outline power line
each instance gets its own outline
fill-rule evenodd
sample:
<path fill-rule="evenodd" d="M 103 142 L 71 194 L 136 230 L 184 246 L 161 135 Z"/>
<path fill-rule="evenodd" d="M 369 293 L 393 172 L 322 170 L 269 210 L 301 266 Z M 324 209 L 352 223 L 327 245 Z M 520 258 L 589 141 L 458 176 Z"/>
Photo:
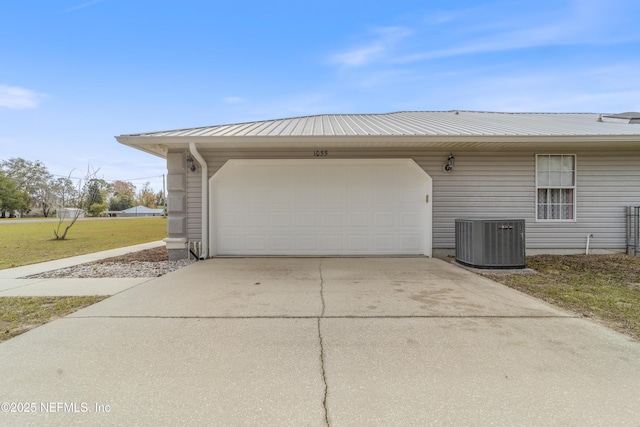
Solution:
<path fill-rule="evenodd" d="M 162 178 L 165 176 L 163 175 L 155 175 L 157 176 L 152 176 L 139 178 L 125 179 L 120 179 L 112 180 L 100 178 L 107 182 L 111 182 L 122 181 L 126 182 L 131 181 L 137 181 L 154 178 Z M 57 177 L 61 177 L 79 180 L 83 180 L 86 178 L 84 177 L 77 177 L 65 175 L 55 174 L 50 174 L 53 176 Z"/>
<path fill-rule="evenodd" d="M 148 179 L 153 178 L 160 178 L 165 176 L 163 175 L 155 175 L 157 176 L 153 176 L 141 178 L 126 179 L 122 180 L 119 181 L 132 181 Z M 110 182 L 115 182 L 113 181 L 112 181 Z"/>

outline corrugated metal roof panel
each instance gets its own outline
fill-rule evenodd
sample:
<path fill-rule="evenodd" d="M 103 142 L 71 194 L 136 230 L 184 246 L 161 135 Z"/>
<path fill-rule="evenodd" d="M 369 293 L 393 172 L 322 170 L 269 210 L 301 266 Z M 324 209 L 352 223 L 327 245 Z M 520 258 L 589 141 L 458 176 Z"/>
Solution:
<path fill-rule="evenodd" d="M 603 115 L 584 113 L 509 113 L 466 111 L 445 111 L 425 112 L 415 111 L 377 114 L 318 115 L 205 127 L 125 135 L 140 137 L 236 136 L 240 137 L 263 136 L 400 136 L 404 135 L 421 136 L 502 136 L 603 135 L 640 135 L 640 127 L 630 125 L 629 121 L 613 120 L 602 120 Z"/>

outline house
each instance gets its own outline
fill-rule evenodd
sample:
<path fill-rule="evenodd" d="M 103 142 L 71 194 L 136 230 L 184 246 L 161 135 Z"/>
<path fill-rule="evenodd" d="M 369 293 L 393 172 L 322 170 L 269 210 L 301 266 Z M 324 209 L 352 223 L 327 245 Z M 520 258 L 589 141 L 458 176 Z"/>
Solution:
<path fill-rule="evenodd" d="M 67 219 L 80 218 L 84 218 L 85 216 L 85 211 L 81 209 L 77 208 L 59 208 L 56 213 L 56 214 L 58 218 Z"/>
<path fill-rule="evenodd" d="M 589 237 L 592 253 L 625 251 L 626 247 L 626 206 L 640 205 L 640 114 L 514 113 L 463 111 L 415 112 L 380 114 L 321 115 L 117 136 L 118 142 L 167 159 L 168 176 L 168 249 L 172 259 L 187 258 L 189 241 L 202 242 L 203 257 L 222 255 L 412 255 L 439 256 L 453 253 L 455 246 L 455 218 L 516 218 L 525 220 L 527 253 L 583 253 Z"/>
<path fill-rule="evenodd" d="M 115 217 L 138 217 L 157 216 L 161 216 L 165 213 L 163 208 L 150 208 L 143 206 L 135 206 L 115 213 Z"/>

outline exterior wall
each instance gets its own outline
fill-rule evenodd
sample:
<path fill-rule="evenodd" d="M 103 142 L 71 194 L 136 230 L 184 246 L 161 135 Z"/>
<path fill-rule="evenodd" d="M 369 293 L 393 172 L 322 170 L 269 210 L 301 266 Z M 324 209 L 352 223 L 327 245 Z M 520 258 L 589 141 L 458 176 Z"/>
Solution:
<path fill-rule="evenodd" d="M 329 158 L 413 158 L 433 179 L 433 241 L 434 255 L 451 254 L 454 250 L 454 222 L 456 218 L 509 218 L 526 220 L 527 253 L 579 253 L 585 251 L 587 235 L 593 234 L 589 247 L 594 251 L 624 251 L 626 247 L 626 230 L 625 207 L 629 205 L 640 205 L 640 154 L 633 152 L 604 153 L 595 151 L 519 151 L 513 152 L 455 151 L 455 169 L 449 173 L 443 172 L 443 165 L 451 152 L 422 149 L 383 149 L 363 151 L 345 148 L 329 150 Z M 535 154 L 577 154 L 576 221 L 536 221 Z M 230 158 L 313 158 L 313 151 L 297 149 L 263 150 L 207 150 L 200 146 L 199 151 L 209 164 L 209 178 Z M 201 190 L 200 167 L 194 172 L 185 172 L 184 167 L 181 173 L 185 173 L 189 191 L 184 191 L 186 215 L 185 238 L 201 241 Z M 173 213 L 177 220 L 183 215 L 182 211 L 169 211 L 170 223 Z M 181 195 L 182 191 L 169 189 L 169 197 Z M 184 157 L 185 153 L 174 153 Z"/>
<path fill-rule="evenodd" d="M 184 152 L 173 152 L 167 154 L 167 167 L 168 171 L 167 180 L 167 188 L 168 192 L 167 205 L 167 215 L 168 213 L 167 228 L 168 237 L 166 242 L 170 260 L 186 259 L 188 255 L 186 244 L 187 228 L 187 205 L 186 201 L 187 191 L 186 166 L 186 157 Z"/>
<path fill-rule="evenodd" d="M 200 241 L 202 237 L 201 234 L 201 209 L 202 205 L 201 200 L 201 190 L 202 186 L 201 177 L 202 169 L 198 166 L 196 172 L 187 172 L 187 186 L 188 190 L 186 196 L 187 214 L 188 212 L 186 226 L 188 239 L 193 240 Z"/>

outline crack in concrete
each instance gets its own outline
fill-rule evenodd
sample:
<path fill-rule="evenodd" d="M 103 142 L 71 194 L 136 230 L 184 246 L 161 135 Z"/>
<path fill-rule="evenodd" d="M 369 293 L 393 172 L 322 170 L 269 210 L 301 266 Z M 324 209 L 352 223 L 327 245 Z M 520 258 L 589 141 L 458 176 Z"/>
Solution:
<path fill-rule="evenodd" d="M 319 265 L 320 287 L 320 294 L 322 306 L 320 317 L 317 318 L 317 323 L 320 352 L 320 362 L 322 378 L 324 386 L 323 399 L 324 417 L 326 427 L 330 426 L 328 414 L 327 400 L 328 392 L 328 386 L 326 376 L 324 346 L 321 330 L 321 320 L 325 314 L 324 284 L 324 281 L 322 271 L 322 262 L 321 260 Z"/>
<path fill-rule="evenodd" d="M 324 281 L 322 271 L 322 262 L 321 260 L 319 265 L 320 285 L 320 294 L 322 305 L 322 310 L 320 316 L 320 317 L 324 317 L 325 313 L 325 309 L 326 305 L 325 306 L 324 289 Z"/>
<path fill-rule="evenodd" d="M 325 364 L 325 359 L 324 346 L 323 339 L 321 331 L 321 318 L 317 318 L 318 335 L 320 348 L 320 361 L 322 378 L 324 385 L 323 402 L 325 426 L 330 427 L 328 412 L 327 400 L 328 396 L 328 386 L 326 377 Z"/>

